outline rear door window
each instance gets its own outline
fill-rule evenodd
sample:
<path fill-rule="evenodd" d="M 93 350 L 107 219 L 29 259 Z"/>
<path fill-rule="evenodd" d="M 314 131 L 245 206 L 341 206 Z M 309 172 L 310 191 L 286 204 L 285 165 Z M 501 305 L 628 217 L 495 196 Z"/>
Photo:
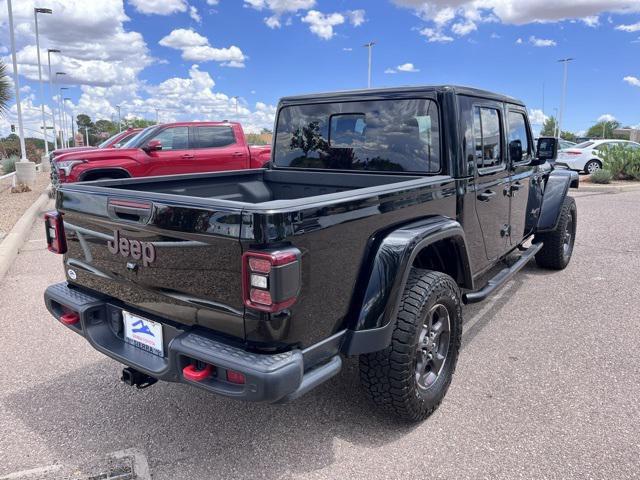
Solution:
<path fill-rule="evenodd" d="M 508 131 L 509 153 L 510 158 L 513 163 L 529 162 L 531 156 L 531 145 L 527 123 L 524 112 L 510 110 L 508 113 Z"/>
<path fill-rule="evenodd" d="M 340 102 L 283 107 L 280 111 L 277 124 L 274 157 L 275 165 L 281 167 L 326 169 L 436 173 L 440 171 L 440 136 L 437 104 L 425 98 L 388 101 Z"/>
<path fill-rule="evenodd" d="M 219 148 L 235 144 L 236 142 L 235 136 L 231 126 L 203 126 L 203 127 L 194 127 L 194 148 L 198 149 L 203 148 Z"/>
<path fill-rule="evenodd" d="M 474 118 L 474 130 L 476 157 L 476 164 L 481 174 L 483 169 L 493 169 L 502 166 L 504 162 L 502 151 L 502 126 L 499 109 L 487 107 L 475 107 Z"/>

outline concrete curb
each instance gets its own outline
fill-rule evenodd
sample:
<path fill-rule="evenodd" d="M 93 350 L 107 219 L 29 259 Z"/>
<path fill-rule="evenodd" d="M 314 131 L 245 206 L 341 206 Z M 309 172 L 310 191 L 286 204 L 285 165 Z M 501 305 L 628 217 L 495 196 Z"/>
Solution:
<path fill-rule="evenodd" d="M 577 191 L 589 192 L 612 193 L 620 193 L 624 192 L 640 190 L 640 183 L 635 183 L 628 185 L 615 185 L 599 184 L 601 185 L 580 183 L 580 185 Z"/>
<path fill-rule="evenodd" d="M 14 261 L 26 239 L 37 216 L 43 209 L 50 199 L 49 196 L 50 185 L 43 192 L 33 204 L 29 207 L 7 235 L 0 243 L 0 281 L 2 280 Z"/>

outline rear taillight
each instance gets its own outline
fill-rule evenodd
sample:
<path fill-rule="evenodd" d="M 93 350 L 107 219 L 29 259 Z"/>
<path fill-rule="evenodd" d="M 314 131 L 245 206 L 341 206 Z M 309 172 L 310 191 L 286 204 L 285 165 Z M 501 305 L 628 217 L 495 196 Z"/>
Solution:
<path fill-rule="evenodd" d="M 579 151 L 566 151 L 563 153 L 565 153 L 569 155 L 580 155 L 583 153 Z"/>
<path fill-rule="evenodd" d="M 250 308 L 271 313 L 280 311 L 289 307 L 295 302 L 299 293 L 301 281 L 300 259 L 301 255 L 299 250 L 292 248 L 290 249 L 267 252 L 260 252 L 250 251 L 243 254 L 242 264 L 243 280 L 243 290 L 244 304 Z"/>
<path fill-rule="evenodd" d="M 66 253 L 67 249 L 66 239 L 62 214 L 56 211 L 46 212 L 44 219 L 45 223 L 46 237 L 47 244 L 50 251 L 58 254 L 62 254 Z"/>

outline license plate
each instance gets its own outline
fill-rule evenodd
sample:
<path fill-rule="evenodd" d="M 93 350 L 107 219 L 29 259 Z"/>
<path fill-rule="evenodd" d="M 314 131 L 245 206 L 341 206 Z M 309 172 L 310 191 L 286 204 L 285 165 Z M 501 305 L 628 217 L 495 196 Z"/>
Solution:
<path fill-rule="evenodd" d="M 123 310 L 124 332 L 125 342 L 159 356 L 164 356 L 163 343 L 163 332 L 161 324 Z"/>

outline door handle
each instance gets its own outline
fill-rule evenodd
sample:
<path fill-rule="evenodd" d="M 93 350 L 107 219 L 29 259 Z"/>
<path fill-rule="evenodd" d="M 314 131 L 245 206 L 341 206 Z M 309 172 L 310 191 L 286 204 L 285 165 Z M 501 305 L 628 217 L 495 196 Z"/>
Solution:
<path fill-rule="evenodd" d="M 495 196 L 495 192 L 491 190 L 487 190 L 477 196 L 477 199 L 484 202 L 488 202 L 489 201 L 491 197 Z"/>
<path fill-rule="evenodd" d="M 244 153 L 242 152 L 235 152 L 231 155 L 234 157 L 239 157 L 244 155 Z"/>
<path fill-rule="evenodd" d="M 183 159 L 194 159 L 195 157 L 194 155 L 190 154 L 185 154 L 180 157 Z"/>

